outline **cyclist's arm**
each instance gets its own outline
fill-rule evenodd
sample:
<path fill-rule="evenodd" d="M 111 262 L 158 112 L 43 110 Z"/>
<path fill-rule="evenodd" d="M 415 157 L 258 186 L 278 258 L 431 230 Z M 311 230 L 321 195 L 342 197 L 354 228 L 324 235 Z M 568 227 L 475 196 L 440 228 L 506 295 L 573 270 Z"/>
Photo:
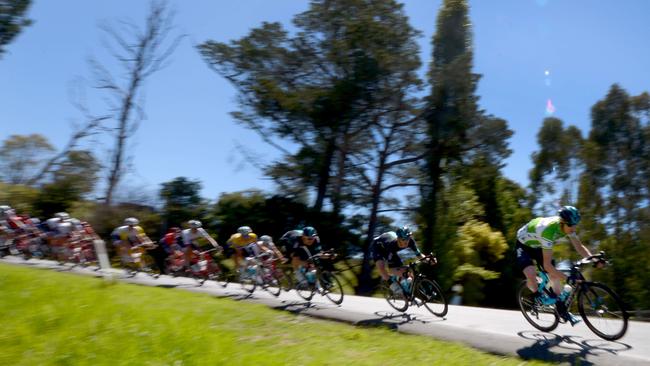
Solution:
<path fill-rule="evenodd" d="M 201 228 L 200 228 L 201 229 L 200 231 L 203 237 L 215 248 L 219 247 L 218 243 L 209 235 L 205 229 Z"/>
<path fill-rule="evenodd" d="M 592 255 L 591 253 L 581 241 L 575 232 L 573 233 L 568 235 L 569 239 L 577 252 L 584 258 L 588 257 Z"/>

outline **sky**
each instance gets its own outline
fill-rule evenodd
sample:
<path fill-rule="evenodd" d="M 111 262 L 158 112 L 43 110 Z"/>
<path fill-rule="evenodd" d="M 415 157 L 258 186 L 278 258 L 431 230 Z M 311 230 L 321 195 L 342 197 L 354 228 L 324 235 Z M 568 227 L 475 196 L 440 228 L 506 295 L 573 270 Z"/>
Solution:
<path fill-rule="evenodd" d="M 503 171 L 508 178 L 528 186 L 528 172 L 532 168 L 531 155 L 537 148 L 536 135 L 545 117 L 551 115 L 578 127 L 587 135 L 590 128 L 590 107 L 605 96 L 612 83 L 618 83 L 633 96 L 650 89 L 650 0 L 475 0 L 469 2 L 474 36 L 474 72 L 483 74 L 477 90 L 481 107 L 488 113 L 506 120 L 514 133 L 510 141 L 511 154 Z M 290 28 L 292 16 L 308 9 L 308 1 L 288 0 L 188 1 L 172 0 L 171 5 L 176 11 L 177 32 L 187 35 L 175 52 L 168 67 L 153 75 L 146 83 L 144 108 L 146 116 L 130 145 L 132 171 L 124 184 L 149 192 L 157 192 L 160 183 L 182 176 L 202 181 L 204 198 L 215 199 L 222 193 L 257 188 L 269 191 L 274 187 L 259 169 L 247 163 L 240 149 L 267 162 L 280 155 L 264 143 L 255 133 L 236 123 L 229 113 L 237 109 L 235 88 L 209 68 L 196 50 L 196 45 L 209 40 L 225 42 L 242 37 L 263 22 L 280 22 Z M 75 123 L 83 119 L 72 103 L 71 90 L 86 84 L 85 93 L 91 112 L 104 113 L 99 91 L 93 90 L 88 58 L 107 59 L 98 24 L 126 18 L 137 24 L 143 24 L 149 3 L 141 0 L 90 1 L 84 0 L 34 1 L 28 15 L 35 22 L 9 44 L 0 64 L 0 142 L 14 134 L 43 133 L 56 148 L 65 145 Z M 410 0 L 403 3 L 412 25 L 424 33 L 419 42 L 424 76 L 431 57 L 431 39 L 441 1 Z M 102 157 L 108 150 L 108 140 L 100 139 L 85 144 Z"/>

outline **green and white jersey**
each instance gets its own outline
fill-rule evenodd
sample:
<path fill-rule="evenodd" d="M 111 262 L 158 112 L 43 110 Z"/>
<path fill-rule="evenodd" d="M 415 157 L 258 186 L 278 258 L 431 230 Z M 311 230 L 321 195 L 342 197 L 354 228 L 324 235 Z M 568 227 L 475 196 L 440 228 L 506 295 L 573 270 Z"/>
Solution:
<path fill-rule="evenodd" d="M 551 249 L 555 243 L 568 242 L 568 236 L 560 229 L 560 216 L 555 216 L 551 217 L 541 217 L 532 220 L 517 231 L 517 239 L 522 243 L 530 247 L 535 248 Z"/>

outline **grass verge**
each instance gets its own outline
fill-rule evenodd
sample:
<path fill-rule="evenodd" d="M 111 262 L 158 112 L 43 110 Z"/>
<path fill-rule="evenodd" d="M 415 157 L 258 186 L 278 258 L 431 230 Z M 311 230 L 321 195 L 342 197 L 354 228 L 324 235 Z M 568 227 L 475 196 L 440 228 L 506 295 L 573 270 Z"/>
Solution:
<path fill-rule="evenodd" d="M 124 284 L 108 284 L 100 279 L 0 264 L 0 365 L 290 365 L 391 365 L 395 364 L 478 365 L 504 365 L 543 364 L 490 355 L 456 344 L 437 341 L 424 337 L 405 335 L 382 329 L 361 328 L 338 323 L 317 320 L 269 309 L 264 306 L 181 291 Z"/>

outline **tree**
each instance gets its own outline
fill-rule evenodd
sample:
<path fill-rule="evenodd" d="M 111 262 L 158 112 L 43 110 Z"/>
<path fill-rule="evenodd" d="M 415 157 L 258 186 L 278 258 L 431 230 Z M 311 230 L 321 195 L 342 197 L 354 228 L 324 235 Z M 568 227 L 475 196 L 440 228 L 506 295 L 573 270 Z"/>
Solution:
<path fill-rule="evenodd" d="M 212 41 L 204 42 L 198 49 L 211 67 L 238 88 L 241 109 L 232 114 L 242 123 L 259 133 L 265 141 L 281 150 L 285 156 L 266 170 L 282 188 L 293 193 L 304 192 L 306 186 L 314 196 L 313 209 L 321 212 L 329 197 L 334 215 L 340 214 L 346 199 L 347 173 L 350 169 L 350 156 L 357 150 L 368 147 L 360 142 L 375 117 L 395 107 L 394 100 L 399 100 L 410 84 L 418 83 L 415 71 L 419 65 L 414 38 L 418 33 L 409 25 L 402 6 L 391 0 L 345 0 L 329 1 L 320 0 L 311 2 L 310 9 L 294 18 L 294 23 L 299 31 L 291 38 L 279 23 L 266 23 L 250 32 L 248 36 L 228 44 Z M 290 141 L 299 147 L 293 153 L 276 141 L 274 137 Z"/>
<path fill-rule="evenodd" d="M 458 257 L 459 265 L 456 269 L 454 275 L 455 280 L 462 283 L 465 303 L 472 305 L 478 305 L 485 296 L 483 280 L 493 280 L 499 278 L 500 273 L 489 269 L 492 265 L 504 256 L 504 252 L 509 248 L 501 232 L 492 230 L 488 224 L 473 220 L 469 220 L 458 229 L 458 239 L 455 243 L 453 250 Z"/>
<path fill-rule="evenodd" d="M 30 135 L 12 135 L 4 141 L 0 149 L 0 179 L 6 183 L 15 184 L 25 184 L 29 182 L 31 177 L 35 174 L 44 163 L 47 156 L 55 151 L 54 148 L 45 137 L 39 134 L 32 134 Z"/>
<path fill-rule="evenodd" d="M 468 6 L 465 0 L 445 0 L 438 15 L 436 32 L 433 38 L 433 57 L 428 76 L 432 86 L 431 93 L 428 97 L 424 116 L 428 126 L 428 152 L 425 168 L 427 185 L 423 186 L 420 218 L 422 222 L 423 244 L 425 251 L 431 250 L 435 243 L 442 243 L 440 235 L 436 234 L 438 212 L 440 201 L 440 193 L 444 191 L 443 177 L 447 170 L 448 165 L 461 159 L 462 153 L 468 142 L 468 131 L 471 131 L 479 116 L 477 105 L 477 98 L 474 94 L 479 76 L 471 72 L 473 60 L 471 25 L 468 15 Z"/>
<path fill-rule="evenodd" d="M 164 202 L 162 216 L 166 222 L 166 226 L 179 226 L 184 222 L 188 220 L 202 218 L 204 209 L 203 201 L 200 195 L 201 185 L 201 181 L 193 181 L 183 177 L 178 177 L 171 181 L 161 184 L 160 196 Z"/>
<path fill-rule="evenodd" d="M 581 131 L 576 126 L 569 126 L 565 129 L 560 119 L 550 117 L 545 119 L 541 128 L 537 135 L 537 140 L 540 147 L 540 151 L 533 153 L 532 157 L 534 166 L 530 173 L 532 196 L 531 206 L 535 206 L 544 194 L 550 195 L 550 199 L 543 203 L 542 212 L 554 212 L 558 207 L 557 201 L 567 204 L 575 204 L 577 201 L 579 177 L 582 163 L 581 155 L 583 142 Z"/>
<path fill-rule="evenodd" d="M 109 107 L 115 118 L 117 125 L 115 129 L 115 144 L 112 150 L 106 187 L 105 202 L 109 206 L 113 201 L 115 189 L 125 172 L 125 160 L 127 156 L 127 142 L 134 134 L 139 123 L 143 118 L 143 108 L 142 103 L 144 82 L 152 75 L 164 67 L 183 36 L 176 37 L 169 41 L 170 34 L 173 29 L 174 13 L 168 10 L 166 3 L 159 1 L 152 1 L 144 29 L 140 29 L 137 25 L 124 21 L 115 26 L 105 25 L 102 28 L 109 40 L 106 44 L 109 51 L 122 68 L 120 75 L 124 75 L 122 83 L 115 79 L 111 73 L 99 62 L 95 60 L 91 62 L 97 81 L 97 88 L 105 90 L 112 99 L 109 103 Z"/>
<path fill-rule="evenodd" d="M 647 233 L 648 201 L 649 194 L 647 181 L 648 151 L 648 141 L 644 130 L 648 129 L 648 119 L 647 96 L 632 97 L 616 83 L 610 89 L 605 98 L 597 102 L 591 109 L 592 127 L 582 155 L 585 163 L 585 170 L 581 178 L 580 194 L 580 207 L 586 219 L 585 226 L 594 229 L 590 237 L 592 244 L 608 252 L 614 260 L 609 277 L 617 291 L 624 299 L 638 306 L 646 308 L 650 305 L 647 295 L 648 276 L 645 270 L 649 264 L 647 255 L 648 249 Z"/>
<path fill-rule="evenodd" d="M 5 51 L 4 47 L 9 43 L 21 32 L 24 27 L 31 25 L 32 21 L 26 17 L 26 13 L 31 3 L 31 0 L 0 0 L 0 59 Z"/>

